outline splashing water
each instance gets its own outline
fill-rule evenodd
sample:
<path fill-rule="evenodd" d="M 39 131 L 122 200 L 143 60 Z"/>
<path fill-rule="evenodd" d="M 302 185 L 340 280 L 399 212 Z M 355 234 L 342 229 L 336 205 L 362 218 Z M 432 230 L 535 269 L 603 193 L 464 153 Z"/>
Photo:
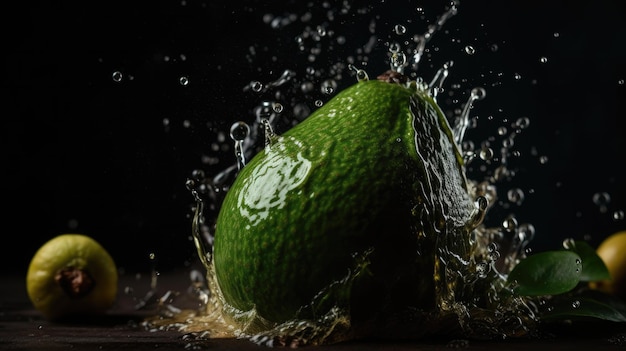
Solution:
<path fill-rule="evenodd" d="M 489 144 L 481 145 L 477 152 L 465 139 L 466 131 L 472 127 L 471 114 L 474 103 L 486 97 L 486 89 L 475 86 L 455 117 L 452 129 L 454 141 L 462 152 L 466 166 L 476 158 L 487 161 L 498 159 L 500 164 L 492 176 L 480 181 L 471 181 L 471 194 L 477 209 L 469 227 L 474 228 L 475 247 L 472 253 L 472 262 L 456 262 L 451 252 L 442 253 L 443 257 L 450 259 L 439 267 L 442 295 L 439 301 L 439 309 L 449 312 L 435 322 L 442 325 L 453 321 L 459 323 L 464 335 L 477 338 L 505 338 L 532 333 L 536 320 L 534 302 L 513 295 L 504 284 L 505 276 L 526 254 L 527 245 L 534 238 L 534 228 L 531 224 L 521 223 L 511 214 L 498 227 L 488 228 L 483 222 L 487 212 L 498 202 L 496 183 L 512 175 L 507 166 L 507 156 L 512 145 L 512 138 L 529 125 L 527 119 L 520 119 L 513 124 L 516 130 L 502 146 L 498 158 Z M 283 104 L 272 101 L 263 101 L 255 109 L 255 119 L 250 125 L 243 121 L 235 122 L 230 129 L 230 136 L 234 144 L 235 163 L 213 176 L 206 176 L 203 171 L 194 171 L 186 185 L 195 200 L 192 233 L 199 258 L 207 270 L 207 290 L 201 290 L 205 301 L 199 310 L 186 311 L 152 320 L 152 325 L 164 328 L 173 327 L 200 338 L 245 337 L 256 343 L 271 346 L 277 336 L 314 334 L 312 343 L 327 342 L 334 340 L 319 338 L 319 335 L 345 332 L 349 323 L 341 310 L 333 309 L 323 316 L 324 323 L 312 325 L 308 322 L 296 320 L 277 326 L 264 326 L 265 332 L 257 333 L 254 324 L 265 323 L 250 315 L 233 322 L 224 310 L 212 263 L 213 221 L 229 186 L 249 159 L 262 148 L 270 146 L 277 136 L 275 129 L 284 109 Z M 415 73 L 427 49 L 427 44 L 452 16 L 458 13 L 458 2 L 454 1 L 447 9 L 422 35 L 415 35 L 412 42 L 405 42 L 404 46 L 394 42 L 388 42 L 389 65 L 392 71 L 404 74 L 407 67 L 411 66 L 414 85 L 426 92 L 436 101 L 442 91 L 454 61 L 446 61 L 427 84 Z M 277 89 L 295 80 L 295 71 L 285 70 L 276 80 L 265 84 L 254 80 L 243 90 L 259 93 Z M 352 62 L 344 66 L 360 81 L 369 80 L 368 72 Z M 510 189 L 508 197 L 510 202 L 520 204 L 525 196 L 520 189 Z M 333 79 L 323 81 L 321 91 L 328 95 L 337 90 Z M 397 24 L 393 30 L 398 35 L 406 34 L 406 27 Z M 356 268 L 368 259 L 365 255 L 354 259 Z M 415 325 L 408 324 L 397 333 L 415 331 Z M 349 286 L 354 276 L 347 276 L 342 286 Z M 325 31 L 317 29 L 315 36 L 328 35 Z M 296 113 L 293 124 L 305 118 Z M 294 103 L 294 112 L 303 105 Z M 309 91 L 307 84 L 303 83 L 301 89 Z M 317 99 L 313 105 L 320 106 L 322 101 Z M 297 37 L 297 41 L 304 41 L 305 35 Z M 410 61 L 405 52 L 410 52 Z"/>

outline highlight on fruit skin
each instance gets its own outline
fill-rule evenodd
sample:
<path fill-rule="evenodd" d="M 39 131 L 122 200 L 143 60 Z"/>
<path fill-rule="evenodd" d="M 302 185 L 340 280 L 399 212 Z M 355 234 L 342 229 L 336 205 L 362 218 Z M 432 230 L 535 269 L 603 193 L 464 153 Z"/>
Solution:
<path fill-rule="evenodd" d="M 101 315 L 111 308 L 116 299 L 118 288 L 118 274 L 116 264 L 108 252 L 95 239 L 83 234 L 61 234 L 51 239 L 42 245 L 33 256 L 29 265 L 26 278 L 26 285 L 28 296 L 34 307 L 44 315 L 47 319 L 55 321 L 90 316 Z"/>

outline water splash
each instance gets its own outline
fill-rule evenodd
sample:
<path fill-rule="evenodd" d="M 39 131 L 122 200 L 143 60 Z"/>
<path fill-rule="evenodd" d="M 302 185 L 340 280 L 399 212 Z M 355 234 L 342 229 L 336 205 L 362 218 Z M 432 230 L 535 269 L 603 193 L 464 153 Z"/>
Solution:
<path fill-rule="evenodd" d="M 453 61 L 449 61 L 444 64 L 442 68 L 439 69 L 433 78 L 428 86 L 431 95 L 436 102 L 437 100 L 437 96 L 439 92 L 443 89 L 443 85 L 445 80 L 449 74 L 449 70 L 453 65 Z"/>
<path fill-rule="evenodd" d="M 432 38 L 444 25 L 449 19 L 458 13 L 459 1 L 452 1 L 449 5 L 448 9 L 438 18 L 436 22 L 428 26 L 428 30 L 424 34 L 416 36 L 415 40 L 418 45 L 413 54 L 413 61 L 412 66 L 414 71 L 418 71 L 418 67 L 423 55 L 426 48 L 426 45 Z"/>
<path fill-rule="evenodd" d="M 456 143 L 460 146 L 465 138 L 465 134 L 467 130 L 470 125 L 470 111 L 475 101 L 483 99 L 486 95 L 486 92 L 484 88 L 479 87 L 471 90 L 470 96 L 464 106 L 463 111 L 459 117 L 457 124 L 453 128 L 453 133 Z"/>
<path fill-rule="evenodd" d="M 280 87 L 291 81 L 296 77 L 296 73 L 292 70 L 286 68 L 278 78 L 273 81 L 264 84 L 257 80 L 251 81 L 248 85 L 244 87 L 244 91 L 251 90 L 256 93 L 260 93 L 265 92 L 274 88 Z"/>
<path fill-rule="evenodd" d="M 270 147 L 275 140 L 276 140 L 277 136 L 274 131 L 272 125 L 268 119 L 263 119 L 262 122 L 265 138 L 264 137 L 265 142 L 264 144 L 266 148 Z"/>
<path fill-rule="evenodd" d="M 441 308 L 452 312 L 453 319 L 475 336 L 494 337 L 494 335 L 505 337 L 529 332 L 530 324 L 534 318 L 534 310 L 527 302 L 513 296 L 503 301 L 498 293 L 504 289 L 503 278 L 527 252 L 526 247 L 534 235 L 534 228 L 529 224 L 519 224 L 513 215 L 494 228 L 485 227 L 484 219 L 489 210 L 497 203 L 498 198 L 494 183 L 508 173 L 505 166 L 512 141 L 501 149 L 500 161 L 503 165 L 490 180 L 469 182 L 468 189 L 475 202 L 476 209 L 468 225 L 468 229 L 475 230 L 473 262 L 458 260 L 442 246 L 438 269 L 443 280 Z M 208 271 L 206 313 L 186 321 L 182 330 L 208 330 L 206 323 L 211 322 L 212 338 L 217 335 L 246 337 L 257 343 L 270 346 L 277 342 L 288 344 L 295 339 L 276 339 L 275 335 L 311 333 L 313 327 L 301 321 L 291 321 L 284 325 L 276 326 L 268 332 L 255 332 L 267 328 L 264 321 L 256 318 L 253 311 L 236 317 L 236 324 L 224 319 L 219 289 L 214 279 L 212 260 L 213 227 L 215 218 L 207 215 L 207 208 L 218 209 L 229 186 L 248 160 L 261 148 L 269 148 L 278 136 L 274 131 L 284 106 L 276 101 L 264 100 L 254 110 L 255 119 L 251 125 L 241 121 L 232 125 L 230 133 L 234 146 L 236 162 L 211 178 L 196 170 L 186 184 L 195 201 L 192 229 L 194 241 L 201 261 Z M 412 61 L 408 59 L 402 46 L 395 42 L 389 44 L 389 65 L 393 72 L 401 74 L 410 66 L 416 71 L 426 49 L 426 45 L 448 20 L 458 12 L 458 1 L 453 1 L 447 9 L 425 33 L 414 37 L 415 48 L 412 53 Z M 468 155 L 477 153 L 464 147 L 465 135 L 471 127 L 470 112 L 475 102 L 484 98 L 487 92 L 481 87 L 472 89 L 452 128 L 455 143 L 460 150 L 468 150 L 466 164 L 472 159 Z M 420 77 L 409 83 L 437 100 L 454 62 L 449 60 L 436 73 L 427 85 Z M 266 84 L 254 80 L 243 89 L 255 93 L 269 93 L 297 79 L 294 71 L 285 69 L 279 78 Z M 346 315 L 346 311 L 332 310 L 317 320 L 318 326 L 330 321 L 334 324 L 325 331 L 340 332 L 346 328 L 342 323 Z M 349 62 L 346 66 L 358 82 L 369 80 L 368 72 Z M 324 95 L 333 95 L 336 86 L 333 80 L 322 80 L 319 91 Z M 494 160 L 493 150 L 483 144 L 479 153 L 482 160 Z M 395 26 L 394 31 L 398 36 L 406 33 L 406 26 Z M 317 29 L 318 38 L 329 37 L 329 32 Z M 321 99 L 315 99 L 313 105 L 319 107 L 324 103 Z M 341 65 L 337 65 L 336 77 L 340 79 Z M 517 127 L 524 128 L 528 121 L 520 121 Z M 311 76 L 319 73 L 312 69 L 308 69 Z M 350 275 L 343 282 L 349 286 Z M 484 291 L 481 296 L 475 291 Z M 233 329 L 233 324 L 241 327 Z"/>
<path fill-rule="evenodd" d="M 233 124 L 230 129 L 230 137 L 235 143 L 234 147 L 235 151 L 235 155 L 237 160 L 237 167 L 239 171 L 244 167 L 246 163 L 246 159 L 244 149 L 244 142 L 250 133 L 250 128 L 244 121 L 240 121 Z"/>

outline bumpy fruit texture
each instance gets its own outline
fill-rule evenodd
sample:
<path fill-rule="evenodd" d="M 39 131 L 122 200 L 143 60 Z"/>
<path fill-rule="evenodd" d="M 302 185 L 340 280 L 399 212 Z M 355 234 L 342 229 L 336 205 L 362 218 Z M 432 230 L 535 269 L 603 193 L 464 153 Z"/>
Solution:
<path fill-rule="evenodd" d="M 118 274 L 116 266 L 111 256 L 100 244 L 90 237 L 80 234 L 62 234 L 50 240 L 40 247 L 31 260 L 28 270 L 26 279 L 28 295 L 35 308 L 39 310 L 47 319 L 56 320 L 80 316 L 104 314 L 114 303 L 117 293 Z"/>
<path fill-rule="evenodd" d="M 358 83 L 341 92 L 302 122 L 274 140 L 242 169 L 227 194 L 217 220 L 214 248 L 214 268 L 224 302 L 238 311 L 254 310 L 264 319 L 277 323 L 300 318 L 314 318 L 304 312 L 313 300 L 332 306 L 336 297 L 346 298 L 353 322 L 375 318 L 378 314 L 417 308 L 424 310 L 436 308 L 438 295 L 446 294 L 449 285 L 442 285 L 442 247 L 464 260 L 470 256 L 468 224 L 476 208 L 468 193 L 461 159 L 442 111 L 428 94 L 412 86 L 378 80 L 371 80 Z M 356 257 L 366 257 L 367 267 L 349 290 L 320 299 L 319 294 L 356 271 Z"/>

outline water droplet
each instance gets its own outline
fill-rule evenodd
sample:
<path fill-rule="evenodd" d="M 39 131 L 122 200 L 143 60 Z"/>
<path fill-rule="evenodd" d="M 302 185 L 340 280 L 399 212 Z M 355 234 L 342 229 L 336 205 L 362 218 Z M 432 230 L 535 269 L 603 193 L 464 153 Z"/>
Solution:
<path fill-rule="evenodd" d="M 279 114 L 284 110 L 284 106 L 281 103 L 275 102 L 272 104 L 272 108 L 275 113 L 279 113 Z"/>
<path fill-rule="evenodd" d="M 196 182 L 192 179 L 187 179 L 185 183 L 186 189 L 192 191 L 194 190 Z"/>
<path fill-rule="evenodd" d="M 389 52 L 393 54 L 393 53 L 397 53 L 401 51 L 401 45 L 396 42 L 392 43 L 391 43 L 389 47 Z"/>
<path fill-rule="evenodd" d="M 122 81 L 123 77 L 123 75 L 120 71 L 116 71 L 112 73 L 112 77 L 113 81 L 118 82 Z"/>
<path fill-rule="evenodd" d="M 493 251 L 488 253 L 487 257 L 489 261 L 493 262 L 497 261 L 500 257 L 501 255 L 499 251 Z"/>
<path fill-rule="evenodd" d="M 189 272 L 189 278 L 191 282 L 196 283 L 203 283 L 205 280 L 204 274 L 200 271 L 196 269 L 194 269 Z"/>
<path fill-rule="evenodd" d="M 250 88 L 255 92 L 259 92 L 263 89 L 263 85 L 261 82 L 257 81 L 253 81 L 249 83 Z"/>
<path fill-rule="evenodd" d="M 316 107 L 320 107 L 323 106 L 323 101 L 318 99 L 319 100 L 315 100 L 314 103 L 314 104 Z"/>
<path fill-rule="evenodd" d="M 406 27 L 402 25 L 399 24 L 394 27 L 394 30 L 397 35 L 401 35 L 406 33 Z"/>
<path fill-rule="evenodd" d="M 613 212 L 613 218 L 615 221 L 619 221 L 624 219 L 625 215 L 624 211 L 622 210 L 618 210 Z"/>
<path fill-rule="evenodd" d="M 508 231 L 513 231 L 517 229 L 518 225 L 517 219 L 515 217 L 509 216 L 502 222 L 502 228 Z"/>
<path fill-rule="evenodd" d="M 349 64 L 348 67 L 349 70 L 354 71 L 356 75 L 357 81 L 365 81 L 369 80 L 369 77 L 366 71 L 362 69 L 358 69 L 357 67 L 352 64 Z"/>
<path fill-rule="evenodd" d="M 530 242 L 534 239 L 536 231 L 534 226 L 529 223 L 525 223 L 519 226 L 519 234 L 521 238 L 522 236 L 522 241 L 525 241 L 526 243 Z"/>
<path fill-rule="evenodd" d="M 486 276 L 485 272 L 486 274 L 488 267 L 488 263 L 486 262 L 478 262 L 476 265 L 476 270 L 480 277 L 484 278 Z"/>
<path fill-rule="evenodd" d="M 569 250 L 573 250 L 575 247 L 575 240 L 572 238 L 567 238 L 563 240 L 562 244 L 563 248 Z"/>
<path fill-rule="evenodd" d="M 478 227 L 483 221 L 486 214 L 487 209 L 489 205 L 489 200 L 484 196 L 480 195 L 475 199 L 475 203 L 477 208 L 477 210 L 473 216 L 471 223 L 467 223 L 473 227 L 474 228 Z"/>
<path fill-rule="evenodd" d="M 608 205 L 610 204 L 611 200 L 611 195 L 606 192 L 599 192 L 594 194 L 592 200 L 594 204 L 598 206 L 600 212 L 602 213 L 606 213 L 608 209 Z"/>
<path fill-rule="evenodd" d="M 325 27 L 324 29 L 324 27 L 320 25 L 321 26 L 317 26 L 317 34 L 321 37 L 326 36 L 327 32 Z"/>
<path fill-rule="evenodd" d="M 509 201 L 517 205 L 521 205 L 525 197 L 524 193 L 521 189 L 517 188 L 512 188 L 514 189 L 510 189 L 507 193 L 507 197 Z"/>
<path fill-rule="evenodd" d="M 522 129 L 524 129 L 528 127 L 530 123 L 530 119 L 527 117 L 519 117 L 514 124 L 515 127 Z"/>
<path fill-rule="evenodd" d="M 572 307 L 575 309 L 579 308 L 581 304 L 579 300 L 576 300 L 572 302 Z"/>
<path fill-rule="evenodd" d="M 492 159 L 494 155 L 494 150 L 489 147 L 484 146 L 484 147 L 481 148 L 479 155 L 481 159 L 487 161 Z"/>
<path fill-rule="evenodd" d="M 337 88 L 337 84 L 335 80 L 331 79 L 330 79 L 323 81 L 321 85 L 321 89 L 322 94 L 330 95 L 330 94 L 334 93 L 335 89 Z"/>
<path fill-rule="evenodd" d="M 369 80 L 369 78 L 367 72 L 361 69 L 359 69 L 356 74 L 358 82 L 359 81 L 365 81 Z"/>
<path fill-rule="evenodd" d="M 187 86 L 189 84 L 189 80 L 188 77 L 184 76 L 182 76 L 179 78 L 179 82 L 181 86 Z"/>
<path fill-rule="evenodd" d="M 230 131 L 230 135 L 231 139 L 235 142 L 234 148 L 237 161 L 238 170 L 241 170 L 245 166 L 246 162 L 244 146 L 244 142 L 247 137 L 250 133 L 250 128 L 245 122 L 239 121 L 231 125 Z"/>
<path fill-rule="evenodd" d="M 618 82 L 619 85 L 624 85 L 625 84 L 625 80 L 623 79 L 619 79 Z"/>
<path fill-rule="evenodd" d="M 469 55 L 471 55 L 475 54 L 475 48 L 473 46 L 469 45 L 468 45 L 464 47 L 465 52 Z"/>
<path fill-rule="evenodd" d="M 547 57 L 541 57 L 540 60 L 541 63 L 547 63 L 548 61 Z"/>
<path fill-rule="evenodd" d="M 250 130 L 249 126 L 246 123 L 242 121 L 238 121 L 233 124 L 230 129 L 230 137 L 235 141 L 243 141 L 249 134 Z"/>
<path fill-rule="evenodd" d="M 314 85 L 312 82 L 308 81 L 301 83 L 300 88 L 301 92 L 305 93 L 306 94 L 312 92 L 314 89 Z"/>
<path fill-rule="evenodd" d="M 478 196 L 476 199 L 477 204 L 480 211 L 485 211 L 487 208 L 489 204 L 489 200 L 484 196 Z"/>
<path fill-rule="evenodd" d="M 472 89 L 470 95 L 476 100 L 480 100 L 484 99 L 486 95 L 486 91 L 484 88 L 480 87 L 476 87 Z"/>
<path fill-rule="evenodd" d="M 403 73 L 404 69 L 407 65 L 407 60 L 406 56 L 403 52 L 397 51 L 392 51 L 392 53 L 390 61 L 390 66 L 391 70 L 401 73 Z"/>
<path fill-rule="evenodd" d="M 489 253 L 496 252 L 498 249 L 498 244 L 494 242 L 492 242 L 487 246 L 487 250 Z"/>

